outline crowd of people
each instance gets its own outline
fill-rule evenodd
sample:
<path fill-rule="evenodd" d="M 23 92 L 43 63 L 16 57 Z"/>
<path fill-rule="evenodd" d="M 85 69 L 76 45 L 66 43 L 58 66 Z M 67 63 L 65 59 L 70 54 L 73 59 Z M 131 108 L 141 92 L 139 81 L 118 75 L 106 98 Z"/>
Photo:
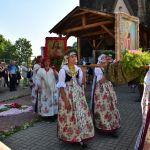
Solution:
<path fill-rule="evenodd" d="M 87 70 L 86 66 L 81 66 L 77 65 L 77 52 L 69 50 L 65 55 L 60 70 L 56 70 L 54 66 L 51 64 L 51 60 L 48 58 L 41 58 L 43 57 L 38 55 L 31 71 L 23 61 L 21 66 L 17 66 L 16 61 L 11 61 L 11 63 L 7 65 L 3 62 L 0 63 L 0 72 L 1 86 L 8 86 L 11 92 L 17 90 L 17 85 L 20 84 L 20 80 L 22 79 L 22 86 L 23 88 L 30 85 L 32 90 L 32 101 L 34 106 L 34 110 L 42 119 L 46 120 L 57 121 L 57 133 L 58 137 L 61 141 L 75 143 L 80 144 L 84 148 L 88 146 L 85 143 L 86 140 L 93 138 L 96 130 L 103 134 L 107 133 L 108 134 L 113 137 L 119 137 L 118 131 L 121 126 L 121 120 L 119 111 L 117 107 L 117 97 L 113 85 L 107 76 L 106 72 L 108 64 L 113 64 L 115 63 L 110 55 L 102 54 L 98 57 L 97 66 L 93 69 L 91 68 Z M 138 150 L 138 148 L 143 146 L 143 142 L 150 122 L 149 117 L 149 108 L 150 94 L 149 90 L 150 82 L 150 69 L 145 76 L 145 80 L 144 91 L 142 99 L 142 104 L 143 120 L 141 130 L 138 137 L 136 144 L 135 149 Z M 85 94 L 85 84 L 89 84 L 85 80 L 87 79 L 92 86 L 91 99 L 88 106 L 87 100 Z"/>
<path fill-rule="evenodd" d="M 9 64 L 8 64 L 4 62 L 0 62 L 0 88 L 5 87 L 9 88 L 10 91 L 13 92 L 11 91 L 16 91 L 18 87 L 19 84 L 22 88 L 28 87 L 27 86 L 29 85 L 29 81 L 31 77 L 31 74 L 29 77 L 28 75 L 30 71 L 29 72 L 29 68 L 28 68 L 26 63 L 24 62 L 19 66 L 15 60 L 11 60 Z M 22 81 L 21 83 L 19 82 Z"/>

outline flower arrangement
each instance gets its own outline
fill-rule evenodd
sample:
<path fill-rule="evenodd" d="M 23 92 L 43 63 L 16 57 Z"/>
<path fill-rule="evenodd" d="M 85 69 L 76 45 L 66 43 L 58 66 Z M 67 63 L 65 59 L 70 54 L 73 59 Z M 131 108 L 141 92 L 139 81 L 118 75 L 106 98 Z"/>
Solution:
<path fill-rule="evenodd" d="M 7 116 L 16 115 L 24 112 L 28 112 L 33 110 L 32 106 L 23 105 L 13 102 L 15 103 L 5 104 L 0 104 L 0 116 Z"/>
<path fill-rule="evenodd" d="M 7 105 L 8 107 L 13 108 L 21 108 L 21 105 L 17 103 L 13 102 L 15 103 L 11 103 L 10 105 Z"/>
<path fill-rule="evenodd" d="M 132 70 L 136 70 L 136 69 L 144 66 L 150 64 L 150 52 L 146 51 L 142 51 L 142 50 L 140 47 L 139 49 L 133 50 L 127 50 L 123 52 L 122 59 L 122 64 L 124 69 L 128 71 Z"/>

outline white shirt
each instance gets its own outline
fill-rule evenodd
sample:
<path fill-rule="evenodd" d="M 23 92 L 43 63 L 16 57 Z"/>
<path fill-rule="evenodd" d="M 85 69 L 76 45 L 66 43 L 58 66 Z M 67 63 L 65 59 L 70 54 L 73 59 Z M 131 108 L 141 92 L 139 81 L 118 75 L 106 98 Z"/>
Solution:
<path fill-rule="evenodd" d="M 22 76 L 23 78 L 27 78 L 27 74 L 28 70 L 26 66 L 21 66 Z"/>
<path fill-rule="evenodd" d="M 39 64 L 35 64 L 33 68 L 33 74 L 32 79 L 35 84 L 37 72 L 41 67 Z"/>
<path fill-rule="evenodd" d="M 64 67 L 63 65 L 59 72 L 58 77 L 58 81 L 57 86 L 58 88 L 62 87 L 66 87 L 65 78 L 66 80 L 66 71 L 69 71 L 68 65 L 64 65 Z M 78 78 L 79 84 L 82 84 L 83 73 L 81 69 L 81 68 L 76 65 L 75 66 L 75 72 L 78 72 L 79 70 L 79 80 Z"/>
<path fill-rule="evenodd" d="M 97 76 L 97 81 L 101 80 L 103 76 L 103 73 L 101 68 L 97 67 L 96 67 L 94 71 L 96 78 Z"/>

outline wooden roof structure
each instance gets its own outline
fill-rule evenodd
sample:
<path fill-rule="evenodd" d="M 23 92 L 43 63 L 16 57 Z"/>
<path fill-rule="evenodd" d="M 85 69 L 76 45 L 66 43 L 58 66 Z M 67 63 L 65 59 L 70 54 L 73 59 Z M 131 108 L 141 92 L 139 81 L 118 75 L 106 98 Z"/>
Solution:
<path fill-rule="evenodd" d="M 95 9 L 99 11 L 112 12 L 114 12 L 114 10 L 118 1 L 119 0 L 91 0 L 93 1 L 89 0 L 80 0 L 79 2 L 79 6 L 89 8 Z M 134 15 L 134 13 L 132 9 L 132 8 L 136 9 L 137 7 L 137 1 L 136 3 L 131 1 L 130 2 L 129 4 L 129 0 L 123 0 L 123 1 L 125 4 L 130 13 L 130 15 Z"/>
<path fill-rule="evenodd" d="M 71 36 L 80 37 L 84 38 L 84 37 L 88 38 L 87 37 L 94 39 L 98 38 L 101 34 L 106 34 L 112 37 L 112 38 L 116 38 L 113 36 L 115 35 L 114 32 L 115 14 L 113 13 L 108 13 L 97 11 L 95 10 L 77 6 L 66 16 L 52 28 L 49 32 L 51 33 L 55 33 L 61 36 L 63 35 L 69 38 Z"/>

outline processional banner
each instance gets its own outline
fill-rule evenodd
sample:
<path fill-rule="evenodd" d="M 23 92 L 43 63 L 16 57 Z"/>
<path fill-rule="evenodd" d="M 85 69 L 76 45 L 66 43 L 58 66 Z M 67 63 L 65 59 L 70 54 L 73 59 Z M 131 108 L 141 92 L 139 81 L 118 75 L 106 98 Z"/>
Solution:
<path fill-rule="evenodd" d="M 121 53 L 125 50 L 129 50 L 138 49 L 139 47 L 139 19 L 137 17 L 128 15 L 128 14 L 121 12 L 115 14 L 115 42 L 116 56 L 117 60 L 120 60 L 121 58 Z"/>
<path fill-rule="evenodd" d="M 45 40 L 45 47 L 44 58 L 50 58 L 52 65 L 54 65 L 58 70 L 60 66 L 61 65 L 64 54 L 67 50 L 67 38 L 65 37 L 59 38 L 61 37 L 46 37 Z"/>

